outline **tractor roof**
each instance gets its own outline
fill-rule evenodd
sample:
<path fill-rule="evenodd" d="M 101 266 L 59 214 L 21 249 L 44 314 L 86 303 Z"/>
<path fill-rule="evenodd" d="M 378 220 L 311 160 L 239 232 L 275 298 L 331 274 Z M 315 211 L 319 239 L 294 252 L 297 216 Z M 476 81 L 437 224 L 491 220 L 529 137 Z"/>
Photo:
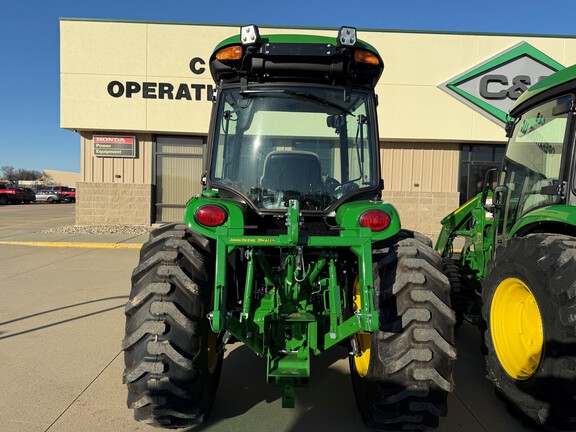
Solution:
<path fill-rule="evenodd" d="M 512 107 L 510 111 L 510 116 L 515 117 L 527 108 L 540 103 L 552 97 L 561 95 L 569 91 L 573 91 L 576 87 L 576 65 L 558 71 L 540 81 L 532 86 L 521 95 Z"/>
<path fill-rule="evenodd" d="M 244 44 L 240 34 L 225 39 L 216 46 L 210 60 L 210 69 L 215 82 L 226 81 L 239 81 L 244 78 L 249 82 L 278 82 L 283 81 L 324 83 L 334 85 L 368 85 L 375 86 L 383 70 L 383 62 L 377 50 L 369 44 L 354 37 L 353 42 L 343 46 L 337 37 L 294 34 L 280 34 L 257 36 L 256 42 L 249 45 Z M 235 51 L 232 59 L 221 53 L 229 53 Z"/>

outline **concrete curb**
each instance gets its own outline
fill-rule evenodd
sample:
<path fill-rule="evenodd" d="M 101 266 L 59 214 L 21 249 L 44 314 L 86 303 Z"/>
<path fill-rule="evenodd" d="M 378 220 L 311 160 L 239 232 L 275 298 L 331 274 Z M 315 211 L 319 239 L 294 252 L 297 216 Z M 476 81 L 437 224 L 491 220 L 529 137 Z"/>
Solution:
<path fill-rule="evenodd" d="M 86 248 L 109 249 L 140 249 L 143 244 L 134 244 L 112 243 L 85 243 L 63 242 L 37 242 L 15 241 L 0 241 L 0 245 L 13 245 L 26 246 L 49 247 L 72 248 Z"/>

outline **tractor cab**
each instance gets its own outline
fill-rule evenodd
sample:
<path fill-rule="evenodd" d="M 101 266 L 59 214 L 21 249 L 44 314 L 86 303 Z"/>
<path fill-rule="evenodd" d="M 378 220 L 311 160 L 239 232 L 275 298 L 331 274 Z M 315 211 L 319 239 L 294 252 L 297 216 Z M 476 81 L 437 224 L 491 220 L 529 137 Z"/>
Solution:
<path fill-rule="evenodd" d="M 574 68 L 569 68 L 530 88 L 517 103 L 510 113 L 513 119 L 508 125 L 509 142 L 506 151 L 499 182 L 494 195 L 494 209 L 497 220 L 496 245 L 505 244 L 511 237 L 533 231 L 535 226 L 539 226 L 557 223 L 551 221 L 547 209 L 555 209 L 551 206 L 560 205 L 558 211 L 565 211 L 565 204 L 574 204 L 570 192 L 573 135 L 574 124 L 575 97 L 573 90 L 568 88 L 569 82 L 573 82 Z M 565 228 L 558 224 L 556 228 L 551 226 L 544 228 L 554 231 L 563 232 Z M 563 86 L 558 84 L 567 81 Z"/>
<path fill-rule="evenodd" d="M 330 213 L 342 202 L 352 199 L 377 199 L 382 189 L 379 170 L 376 101 L 373 87 L 382 72 L 382 61 L 373 48 L 356 40 L 354 28 L 342 28 L 338 38 L 281 35 L 261 37 L 255 25 L 241 28 L 241 35 L 226 40 L 217 47 L 210 61 L 211 72 L 218 85 L 205 188 L 218 190 L 220 196 L 234 197 L 246 203 L 258 213 L 277 213 L 287 208 L 290 200 L 298 200 L 302 212 Z"/>

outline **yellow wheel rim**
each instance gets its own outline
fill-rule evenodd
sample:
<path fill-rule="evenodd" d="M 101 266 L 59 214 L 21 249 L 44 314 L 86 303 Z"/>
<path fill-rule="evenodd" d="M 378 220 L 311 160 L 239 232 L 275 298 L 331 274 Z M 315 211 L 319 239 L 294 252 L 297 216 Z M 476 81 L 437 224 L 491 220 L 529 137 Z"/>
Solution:
<path fill-rule="evenodd" d="M 517 380 L 525 380 L 533 376 L 539 365 L 541 360 L 544 337 L 542 320 L 536 299 L 526 284 L 517 278 L 508 278 L 501 282 L 495 292 L 491 307 L 490 322 L 490 328 L 496 354 L 504 370 L 513 378 Z"/>
<path fill-rule="evenodd" d="M 354 356 L 354 359 L 356 370 L 359 376 L 363 378 L 367 375 L 369 369 L 370 357 L 370 353 L 371 333 L 357 333 L 356 337 L 360 356 Z M 358 277 L 356 277 L 353 288 L 353 301 L 355 310 L 360 310 L 361 308 L 360 286 Z"/>

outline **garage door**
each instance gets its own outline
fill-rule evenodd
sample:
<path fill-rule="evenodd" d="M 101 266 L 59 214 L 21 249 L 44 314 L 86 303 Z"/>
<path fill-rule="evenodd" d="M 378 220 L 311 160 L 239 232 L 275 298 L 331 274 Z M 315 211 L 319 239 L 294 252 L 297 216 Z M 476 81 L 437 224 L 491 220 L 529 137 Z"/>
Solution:
<path fill-rule="evenodd" d="M 201 180 L 203 172 L 204 137 L 188 137 L 158 136 L 156 140 L 155 173 L 155 222 L 178 222 L 183 221 L 186 203 L 191 197 L 201 193 Z"/>

